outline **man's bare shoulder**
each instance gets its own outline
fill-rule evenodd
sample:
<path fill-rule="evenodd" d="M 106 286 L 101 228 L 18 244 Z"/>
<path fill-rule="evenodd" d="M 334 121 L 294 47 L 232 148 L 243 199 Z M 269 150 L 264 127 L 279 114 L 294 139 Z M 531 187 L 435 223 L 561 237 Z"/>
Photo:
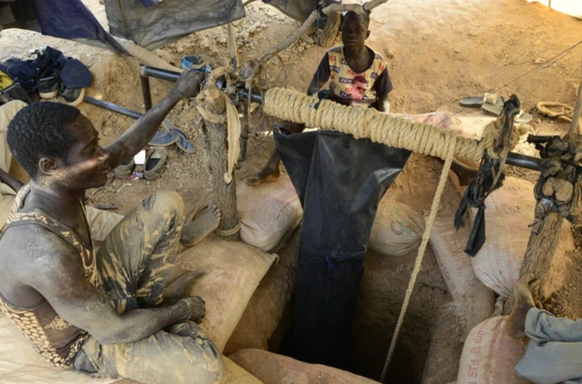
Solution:
<path fill-rule="evenodd" d="M 63 262 L 66 262 L 77 255 L 75 251 L 66 240 L 53 232 L 39 225 L 23 225 L 7 228 L 0 242 L 0 266 L 4 273 L 10 272 L 18 274 L 23 273 L 27 274 L 56 267 Z"/>

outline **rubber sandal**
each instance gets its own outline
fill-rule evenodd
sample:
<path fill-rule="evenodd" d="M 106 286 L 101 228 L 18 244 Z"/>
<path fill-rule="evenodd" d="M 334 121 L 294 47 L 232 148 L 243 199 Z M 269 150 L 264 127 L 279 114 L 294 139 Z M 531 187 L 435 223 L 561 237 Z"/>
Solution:
<path fill-rule="evenodd" d="M 132 174 L 135 165 L 133 157 L 131 159 L 119 165 L 115 170 L 115 175 L 117 178 L 124 179 Z"/>
<path fill-rule="evenodd" d="M 165 132 L 157 132 L 148 144 L 152 146 L 156 146 L 165 147 L 172 145 L 178 141 L 179 137 L 176 133 L 164 131 Z"/>
<path fill-rule="evenodd" d="M 176 128 L 173 128 L 172 132 L 176 133 L 178 136 L 178 140 L 176 144 L 181 150 L 188 154 L 192 154 L 195 150 L 194 146 L 190 143 L 185 134 L 185 133 L 180 130 Z"/>
<path fill-rule="evenodd" d="M 483 96 L 472 97 L 468 97 L 462 98 L 459 102 L 461 106 L 470 107 L 479 107 L 484 104 L 499 105 L 503 105 L 505 100 L 501 97 L 494 94 L 485 93 Z"/>
<path fill-rule="evenodd" d="M 176 145 L 183 151 L 188 154 L 194 153 L 195 148 L 190 142 L 184 132 L 175 127 L 171 121 L 166 118 L 163 122 L 164 127 L 169 130 L 171 135 L 176 135 L 177 137 Z"/>
<path fill-rule="evenodd" d="M 495 116 L 500 116 L 503 110 L 503 105 L 499 105 L 483 104 L 481 108 L 484 112 L 488 113 Z M 518 124 L 526 124 L 530 122 L 533 118 L 532 114 L 526 113 L 522 110 L 515 118 L 514 122 Z"/>
<path fill-rule="evenodd" d="M 151 147 L 148 152 L 146 157 L 146 161 L 144 167 L 144 175 L 147 180 L 153 180 L 159 177 L 163 170 L 167 160 L 168 155 L 166 150 L 162 147 Z"/>

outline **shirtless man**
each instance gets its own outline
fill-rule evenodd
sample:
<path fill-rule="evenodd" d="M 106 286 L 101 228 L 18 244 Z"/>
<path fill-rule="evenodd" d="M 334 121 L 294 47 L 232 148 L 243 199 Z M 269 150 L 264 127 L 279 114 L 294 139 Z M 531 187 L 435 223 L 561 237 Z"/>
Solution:
<path fill-rule="evenodd" d="M 193 322 L 200 322 L 204 315 L 204 301 L 198 297 L 183 297 L 194 277 L 186 274 L 166 289 L 166 284 L 176 258 L 184 219 L 184 203 L 177 193 L 164 191 L 153 194 L 125 217 L 109 234 L 98 251 L 94 251 L 83 204 L 86 189 L 102 186 L 111 170 L 135 154 L 149 142 L 167 114 L 180 100 L 197 95 L 202 77 L 195 72 L 185 72 L 169 95 L 142 117 L 117 140 L 105 148 L 99 145 L 98 133 L 89 120 L 71 106 L 47 102 L 35 103 L 22 109 L 9 124 L 7 139 L 11 152 L 31 177 L 31 183 L 20 189 L 0 243 L 0 306 L 29 340 L 38 352 L 55 366 L 71 368 L 84 372 L 151 383 L 219 383 L 222 375 L 221 354 Z M 220 217 L 214 207 L 203 220 L 193 223 L 196 235 L 202 238 Z"/>
<path fill-rule="evenodd" d="M 578 384 L 582 383 L 582 320 L 575 321 L 565 318 L 559 318 L 546 311 L 537 308 L 535 299 L 540 283 L 532 273 L 523 276 L 514 288 L 515 305 L 506 322 L 506 332 L 514 338 L 523 340 L 527 346 L 525 355 L 515 367 L 516 372 L 522 377 L 535 384 Z"/>

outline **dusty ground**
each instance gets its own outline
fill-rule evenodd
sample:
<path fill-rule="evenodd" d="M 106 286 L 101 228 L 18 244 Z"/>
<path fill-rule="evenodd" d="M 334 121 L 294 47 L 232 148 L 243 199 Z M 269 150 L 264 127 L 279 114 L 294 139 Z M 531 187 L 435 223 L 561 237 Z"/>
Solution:
<path fill-rule="evenodd" d="M 444 110 L 459 114 L 474 112 L 458 107 L 457 100 L 462 97 L 496 91 L 506 97 L 514 93 L 519 96 L 524 110 L 534 115 L 530 132 L 540 134 L 564 134 L 569 125 L 540 116 L 535 107 L 538 101 L 556 101 L 573 105 L 580 74 L 580 47 L 550 67 L 540 65 L 579 41 L 582 34 L 582 22 L 539 5 L 515 0 L 393 0 L 373 11 L 369 45 L 385 55 L 395 88 L 391 96 L 393 112 L 421 113 Z M 94 203 L 117 204 L 119 213 L 125 213 L 154 190 L 165 188 L 180 192 L 190 207 L 194 207 L 197 196 L 210 188 L 204 139 L 200 118 L 189 101 L 180 104 L 169 116 L 174 124 L 187 132 L 197 152 L 189 156 L 174 150 L 163 176 L 155 182 L 136 181 L 119 193 L 115 193 L 126 181 L 116 180 L 93 195 Z M 95 72 L 95 81 L 90 94 L 138 111 L 143 111 L 136 61 L 118 56 L 110 52 L 75 43 L 15 30 L 5 30 L 0 33 L 0 60 L 12 56 L 23 57 L 30 48 L 50 45 L 79 58 Z M 433 323 L 437 308 L 450 299 L 429 252 L 418 288 L 416 308 L 407 319 L 411 325 L 404 331 L 402 359 L 410 355 L 411 368 L 418 373 L 406 378 L 416 382 L 428 349 L 429 335 L 426 331 Z M 255 58 L 294 31 L 299 24 L 266 5 L 256 2 L 247 8 L 248 17 L 236 23 L 239 59 Z M 363 297 L 379 300 L 377 288 L 384 288 L 392 292 L 382 308 L 394 316 L 398 311 L 414 258 L 410 256 L 396 260 L 373 254 L 366 261 L 368 285 L 362 291 Z M 225 26 L 192 35 L 155 52 L 177 66 L 182 55 L 195 54 L 214 67 L 228 64 L 227 34 Z M 403 201 L 418 210 L 428 209 L 441 168 L 433 159 L 413 157 L 395 184 Z M 280 54 L 284 62 L 286 85 L 304 91 L 325 50 L 302 41 Z M 376 378 L 393 326 L 390 320 L 379 328 L 360 319 L 356 323 L 356 332 L 373 331 L 363 336 L 377 345 L 370 349 L 356 343 L 355 350 L 363 353 L 353 359 L 360 372 Z M 249 142 L 248 157 L 235 177 L 239 183 L 259 169 L 273 148 L 272 139 L 263 133 L 271 128 L 268 124 L 260 129 L 260 118 L 256 117 Z M 93 120 L 105 144 L 115 140 L 133 120 L 83 103 L 81 110 Z M 170 89 L 170 84 L 152 79 L 154 102 L 161 99 Z M 101 22 L 106 23 L 104 12 L 97 0 L 84 0 Z M 535 173 L 509 167 L 509 174 L 535 181 Z M 574 225 L 578 248 L 582 247 L 582 225 Z M 582 292 L 562 292 L 569 298 L 582 297 Z M 273 78 L 281 69 L 272 64 L 268 70 Z M 372 276 L 381 267 L 391 271 L 386 275 Z M 531 153 L 531 148 L 521 145 L 521 152 Z M 532 69 L 530 74 L 518 80 L 513 80 Z M 366 312 L 366 305 L 359 303 L 360 311 Z M 573 269 L 582 271 L 582 265 Z"/>

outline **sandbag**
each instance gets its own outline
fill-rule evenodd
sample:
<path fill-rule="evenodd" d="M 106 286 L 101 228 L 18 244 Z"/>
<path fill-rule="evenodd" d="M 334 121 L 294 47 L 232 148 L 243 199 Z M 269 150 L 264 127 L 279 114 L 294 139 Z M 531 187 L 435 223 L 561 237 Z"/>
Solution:
<path fill-rule="evenodd" d="M 536 203 L 533 193 L 534 185 L 528 181 L 507 176 L 502 187 L 491 193 L 485 202 L 486 239 L 485 243 L 475 257 L 471 258 L 474 271 L 480 281 L 500 296 L 506 298 L 512 294 L 513 286 L 519 280 L 521 268 L 530 234 L 529 224 L 533 223 Z"/>
<path fill-rule="evenodd" d="M 278 253 L 279 259 L 262 280 L 249 302 L 242 317 L 229 340 L 223 353 L 229 355 L 243 349 L 254 348 L 268 350 L 278 350 L 291 319 L 291 315 L 288 305 L 294 292 L 299 240 L 299 230 L 296 230 L 287 245 Z"/>
<path fill-rule="evenodd" d="M 210 339 L 214 342 L 218 349 L 222 351 L 242 316 L 253 293 L 277 256 L 265 253 L 244 243 L 224 241 L 214 236 L 209 236 L 204 242 L 180 254 L 170 280 L 181 275 L 186 271 L 196 271 L 204 274 L 194 285 L 190 294 L 202 297 L 206 303 L 206 315 L 201 325 Z"/>
<path fill-rule="evenodd" d="M 284 174 L 276 181 L 262 184 L 258 186 L 250 187 L 244 184 L 238 185 L 236 190 L 238 210 L 241 223 L 240 237 L 244 242 L 265 251 L 269 251 L 275 248 L 289 234 L 296 228 L 301 221 L 303 213 L 299 199 L 288 176 Z"/>
<path fill-rule="evenodd" d="M 403 256 L 409 253 L 419 246 L 424 229 L 424 220 L 406 205 L 397 201 L 394 195 L 389 192 L 384 195 L 379 204 L 375 220 L 372 229 L 368 246 L 371 250 L 385 255 L 394 256 Z"/>
<path fill-rule="evenodd" d="M 525 349 L 520 343 L 507 335 L 504 328 L 506 317 L 493 317 L 476 326 L 470 333 L 465 343 L 462 354 L 457 384 L 527 384 L 528 382 L 517 375 L 514 369 L 515 364 L 523 357 Z"/>
<path fill-rule="evenodd" d="M 255 376 L 265 384 L 377 384 L 377 382 L 345 371 L 321 365 L 303 363 L 297 360 L 288 357 L 257 349 L 244 349 L 228 357 L 236 363 Z"/>

